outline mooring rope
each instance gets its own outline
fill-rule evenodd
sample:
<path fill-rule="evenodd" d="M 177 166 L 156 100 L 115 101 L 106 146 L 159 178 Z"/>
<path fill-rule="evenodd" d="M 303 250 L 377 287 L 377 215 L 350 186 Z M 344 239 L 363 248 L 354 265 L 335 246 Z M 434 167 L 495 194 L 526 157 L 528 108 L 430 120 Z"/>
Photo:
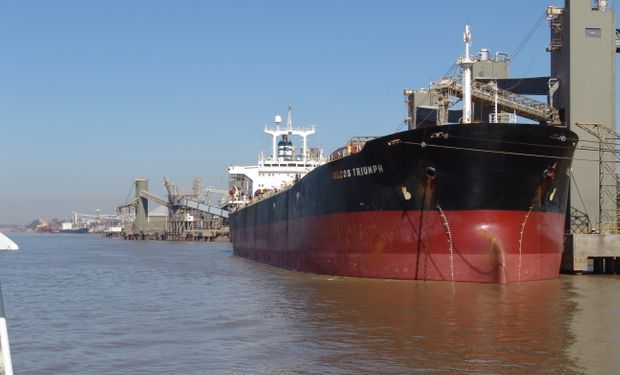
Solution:
<path fill-rule="evenodd" d="M 572 160 L 572 157 L 567 157 L 552 155 L 537 154 L 516 152 L 496 150 L 483 149 L 463 147 L 442 145 L 431 144 L 424 142 L 408 142 L 406 141 L 402 144 L 416 145 L 422 147 L 432 147 L 439 148 L 452 149 L 475 152 L 491 153 L 496 154 L 510 155 L 531 157 L 548 158 L 567 160 Z"/>

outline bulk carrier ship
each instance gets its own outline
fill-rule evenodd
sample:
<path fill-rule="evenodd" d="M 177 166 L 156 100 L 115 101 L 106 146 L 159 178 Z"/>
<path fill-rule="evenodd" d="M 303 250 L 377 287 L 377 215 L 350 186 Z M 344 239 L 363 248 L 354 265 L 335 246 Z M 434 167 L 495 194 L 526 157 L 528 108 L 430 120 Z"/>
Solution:
<path fill-rule="evenodd" d="M 473 78 L 475 65 L 507 68 L 508 57 L 498 53 L 494 60 L 485 49 L 476 56 L 470 56 L 470 32 L 465 28 L 465 56 L 457 60 L 463 72 L 459 79 L 443 79 L 432 86 L 430 91 L 405 90 L 409 105 L 409 130 L 376 138 L 355 138 L 327 158 L 306 146 L 306 137 L 315 130 L 293 129 L 290 112 L 286 127 L 280 128 L 278 117 L 275 129 L 265 129 L 273 138 L 272 157 L 262 157 L 258 166 L 228 168 L 231 181 L 230 228 L 234 254 L 264 263 L 300 271 L 332 275 L 377 278 L 507 283 L 558 277 L 563 246 L 571 160 L 578 140 L 575 134 L 560 124 L 558 111 L 545 104 L 534 102 L 499 88 L 499 79 Z M 295 134 L 305 139 L 300 156 L 295 156 L 290 138 Z M 453 97 L 462 98 L 463 109 L 450 110 L 447 105 Z M 516 123 L 516 115 L 535 119 L 539 123 Z M 429 107 L 419 105 L 420 98 L 429 99 Z M 474 117 L 472 102 L 480 103 Z"/>

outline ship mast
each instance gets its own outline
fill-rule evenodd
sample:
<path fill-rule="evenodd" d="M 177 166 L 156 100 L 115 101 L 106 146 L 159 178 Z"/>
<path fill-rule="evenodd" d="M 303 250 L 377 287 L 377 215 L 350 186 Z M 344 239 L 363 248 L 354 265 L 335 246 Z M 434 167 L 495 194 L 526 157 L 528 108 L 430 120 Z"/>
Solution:
<path fill-rule="evenodd" d="M 462 83 L 463 87 L 463 112 L 462 123 L 472 123 L 472 97 L 471 93 L 472 77 L 472 67 L 475 61 L 470 56 L 469 52 L 471 40 L 471 34 L 469 29 L 469 25 L 465 25 L 465 31 L 463 35 L 465 46 L 465 56 L 456 61 L 462 70 L 463 79 Z"/>
<path fill-rule="evenodd" d="M 287 121 L 287 129 L 289 133 L 292 131 L 292 106 L 290 105 L 288 106 Z"/>
<path fill-rule="evenodd" d="M 275 116 L 275 128 L 269 128 L 265 125 L 265 133 L 272 135 L 272 161 L 277 161 L 277 151 L 276 140 L 278 136 L 288 135 L 286 136 L 294 135 L 302 137 L 303 141 L 302 154 L 302 158 L 305 165 L 308 161 L 307 138 L 310 135 L 315 134 L 315 129 L 312 125 L 310 129 L 299 129 L 293 128 L 292 119 L 292 106 L 289 105 L 288 109 L 286 129 L 281 129 L 279 125 L 282 121 L 281 115 Z"/>

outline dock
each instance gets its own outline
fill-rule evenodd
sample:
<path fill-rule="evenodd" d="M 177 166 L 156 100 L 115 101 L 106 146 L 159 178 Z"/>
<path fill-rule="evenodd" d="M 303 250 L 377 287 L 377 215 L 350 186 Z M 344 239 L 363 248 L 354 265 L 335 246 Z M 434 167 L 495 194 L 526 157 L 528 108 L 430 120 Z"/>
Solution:
<path fill-rule="evenodd" d="M 117 206 L 117 212 L 119 216 L 127 218 L 124 228 L 120 234 L 110 232 L 109 237 L 118 237 L 128 240 L 144 240 L 222 242 L 229 242 L 228 211 L 223 208 L 212 205 L 200 198 L 200 193 L 183 194 L 178 187 L 164 177 L 164 185 L 169 193 L 167 198 L 160 197 L 148 191 L 148 180 L 139 178 L 134 180 L 135 188 L 135 197 L 133 201 Z M 149 212 L 149 200 L 160 205 L 155 209 Z"/>

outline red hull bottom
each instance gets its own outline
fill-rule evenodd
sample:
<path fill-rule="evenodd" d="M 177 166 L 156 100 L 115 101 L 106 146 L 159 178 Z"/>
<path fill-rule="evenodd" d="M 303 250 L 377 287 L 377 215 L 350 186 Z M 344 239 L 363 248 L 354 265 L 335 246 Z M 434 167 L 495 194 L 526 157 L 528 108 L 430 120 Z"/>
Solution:
<path fill-rule="evenodd" d="M 306 272 L 344 276 L 382 278 L 504 283 L 555 278 L 559 273 L 564 237 L 564 214 L 532 211 L 436 211 L 418 212 L 375 211 L 338 214 L 284 221 L 242 229 L 235 228 L 232 233 L 235 254 L 264 263 Z"/>

